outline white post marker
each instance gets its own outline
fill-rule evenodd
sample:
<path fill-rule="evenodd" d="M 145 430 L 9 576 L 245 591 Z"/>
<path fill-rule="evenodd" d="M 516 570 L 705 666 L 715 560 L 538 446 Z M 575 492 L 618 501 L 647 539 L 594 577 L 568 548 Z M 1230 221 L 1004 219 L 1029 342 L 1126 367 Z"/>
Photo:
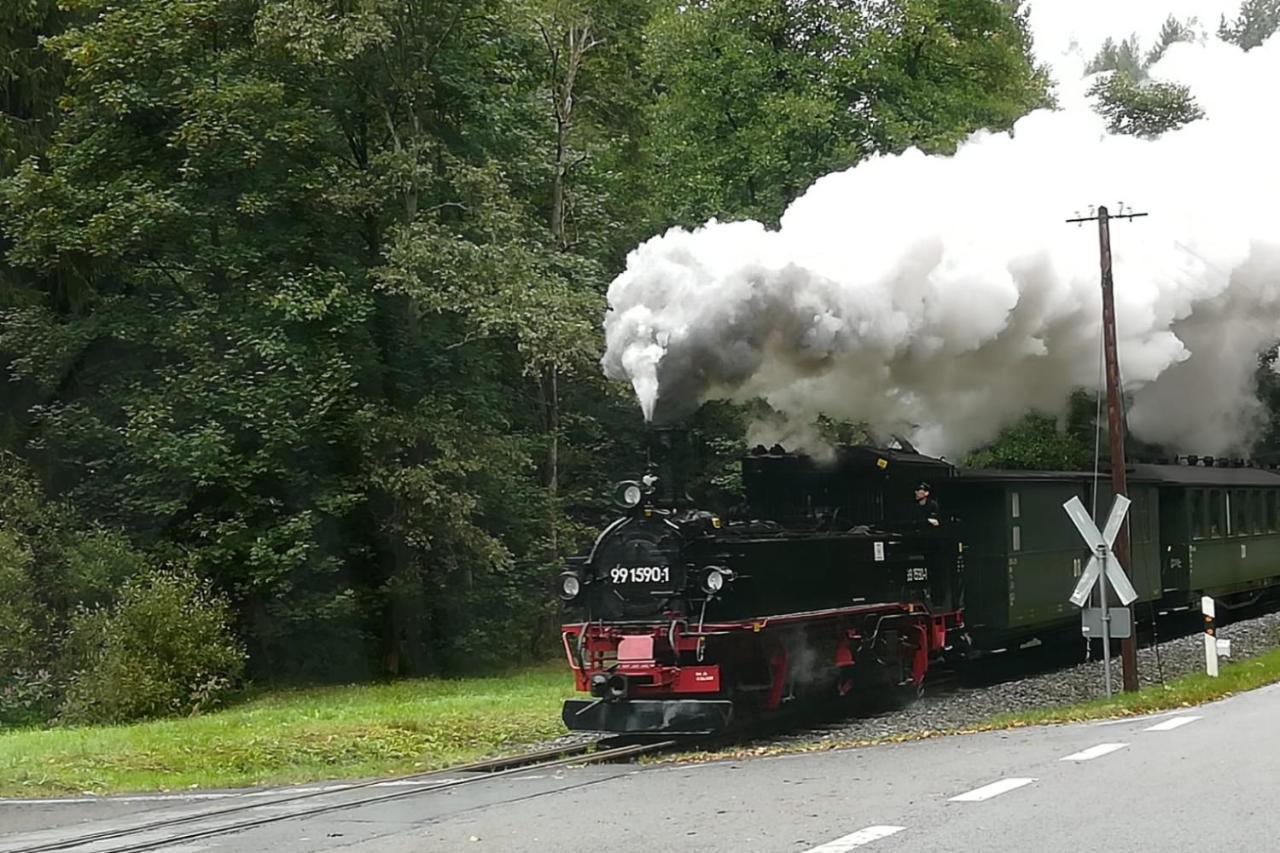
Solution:
<path fill-rule="evenodd" d="M 1204 619 L 1204 644 L 1206 668 L 1207 674 L 1211 677 L 1219 676 L 1214 620 L 1216 615 L 1214 600 L 1208 596 L 1203 596 L 1201 602 Z"/>

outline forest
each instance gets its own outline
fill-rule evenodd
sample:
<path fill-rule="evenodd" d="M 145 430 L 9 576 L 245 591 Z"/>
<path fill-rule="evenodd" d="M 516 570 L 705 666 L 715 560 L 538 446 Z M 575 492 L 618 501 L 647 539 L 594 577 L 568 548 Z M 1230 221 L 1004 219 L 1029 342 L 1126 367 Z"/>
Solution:
<path fill-rule="evenodd" d="M 630 389 L 606 381 L 599 370 L 606 289 L 635 245 L 667 228 L 750 217 L 770 224 L 815 178 L 885 152 L 948 153 L 976 129 L 1005 130 L 1030 110 L 1055 104 L 1049 75 L 1035 60 L 1025 4 L 1003 0 L 15 0 L 0 7 L 0 704 L 0 723 L 111 721 L 204 710 L 248 681 L 282 683 L 459 674 L 546 656 L 560 612 L 549 582 L 609 514 L 609 486 L 641 465 L 645 429 Z M 1120 33 L 1095 59 L 1097 105 L 1114 132 L 1155 135 L 1200 118 L 1192 91 L 1146 80 L 1145 69 L 1189 30 L 1173 18 L 1151 39 Z M 1036 412 L 974 455 L 975 464 L 1066 467 L 1092 455 L 1093 397 L 1081 391 L 1065 424 Z M 752 407 L 709 403 L 690 422 L 700 453 L 696 481 L 708 491 L 730 489 Z M 1280 0 L 1249 0 L 1218 32 L 1247 50 L 1277 29 Z M 1280 391 L 1272 351 L 1259 355 L 1259 390 L 1274 418 L 1255 451 L 1280 449 Z"/>

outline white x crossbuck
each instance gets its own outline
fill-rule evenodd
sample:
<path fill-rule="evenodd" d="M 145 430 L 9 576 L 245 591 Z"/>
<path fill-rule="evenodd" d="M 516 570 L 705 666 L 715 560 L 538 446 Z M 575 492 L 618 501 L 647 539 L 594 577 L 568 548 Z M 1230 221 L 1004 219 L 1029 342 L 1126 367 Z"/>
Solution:
<path fill-rule="evenodd" d="M 1064 504 L 1064 508 L 1089 548 L 1093 555 L 1086 566 L 1069 600 L 1078 607 L 1083 607 L 1088 599 L 1105 566 L 1106 576 L 1123 604 L 1127 606 L 1138 597 L 1136 592 L 1117 560 L 1112 556 L 1112 546 L 1121 528 L 1130 503 L 1129 498 L 1117 494 L 1103 530 L 1100 531 L 1078 497 L 1073 497 Z"/>

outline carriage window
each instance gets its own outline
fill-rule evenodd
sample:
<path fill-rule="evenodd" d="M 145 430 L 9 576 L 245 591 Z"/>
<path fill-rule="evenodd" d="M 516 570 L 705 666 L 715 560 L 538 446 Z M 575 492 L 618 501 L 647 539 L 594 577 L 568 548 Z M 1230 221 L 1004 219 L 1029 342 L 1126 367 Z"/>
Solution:
<path fill-rule="evenodd" d="M 1014 525 L 1012 528 L 1012 550 L 1017 551 L 1021 550 L 1020 526 Z"/>
<path fill-rule="evenodd" d="M 1272 490 L 1268 490 L 1265 494 L 1265 527 L 1268 532 L 1274 532 L 1276 528 L 1277 502 L 1277 496 L 1276 492 Z"/>
<path fill-rule="evenodd" d="M 1016 519 L 1020 517 L 1020 494 L 1015 491 L 1011 493 L 1011 517 Z"/>
<path fill-rule="evenodd" d="M 1226 521 L 1226 513 L 1224 503 L 1225 494 L 1221 491 L 1215 489 L 1209 491 L 1208 500 L 1208 537 L 1213 538 L 1220 537 L 1227 534 Z"/>
<path fill-rule="evenodd" d="M 1248 493 L 1244 490 L 1235 490 L 1232 496 L 1232 534 L 1240 536 L 1248 535 Z"/>
<path fill-rule="evenodd" d="M 1193 539 L 1202 539 L 1205 535 L 1205 503 L 1203 490 L 1191 490 L 1191 535 Z"/>
<path fill-rule="evenodd" d="M 1252 490 L 1250 494 L 1251 522 L 1251 529 L 1253 533 L 1258 534 L 1262 533 L 1264 529 L 1264 514 L 1265 508 L 1262 491 L 1256 490 Z"/>

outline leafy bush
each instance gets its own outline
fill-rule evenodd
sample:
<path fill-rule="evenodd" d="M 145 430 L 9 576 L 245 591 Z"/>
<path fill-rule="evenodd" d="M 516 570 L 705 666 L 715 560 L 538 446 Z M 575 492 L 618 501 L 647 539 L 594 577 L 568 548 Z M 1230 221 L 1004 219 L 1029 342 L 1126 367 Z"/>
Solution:
<path fill-rule="evenodd" d="M 83 609 L 73 617 L 62 660 L 69 679 L 61 710 L 61 718 L 68 722 L 118 722 L 176 713 L 195 714 L 217 704 L 237 682 L 243 671 L 246 653 L 231 631 L 228 603 L 189 571 L 154 571 L 124 583 L 117 602 L 112 608 Z"/>
<path fill-rule="evenodd" d="M 29 573 L 33 554 L 20 537 L 10 531 L 0 528 L 0 673 L 7 673 L 17 669 L 29 667 L 38 662 L 41 654 L 40 609 Z"/>
<path fill-rule="evenodd" d="M 123 535 L 95 527 L 65 537 L 56 554 L 60 592 L 69 601 L 87 606 L 94 606 L 109 603 L 126 580 L 146 573 L 149 567 L 145 557 L 134 549 Z"/>
<path fill-rule="evenodd" d="M 35 595 L 34 585 L 29 576 L 31 553 L 12 531 L 0 529 L 0 726 L 37 723 L 47 719 L 56 704 L 56 686 L 48 670 L 41 666 L 48 656 L 49 644 L 45 635 L 46 615 Z"/>
<path fill-rule="evenodd" d="M 49 670 L 41 668 L 33 670 L 19 669 L 0 671 L 0 726 L 12 726 L 33 725 L 45 722 L 55 714 L 59 697 L 58 684 Z"/>

